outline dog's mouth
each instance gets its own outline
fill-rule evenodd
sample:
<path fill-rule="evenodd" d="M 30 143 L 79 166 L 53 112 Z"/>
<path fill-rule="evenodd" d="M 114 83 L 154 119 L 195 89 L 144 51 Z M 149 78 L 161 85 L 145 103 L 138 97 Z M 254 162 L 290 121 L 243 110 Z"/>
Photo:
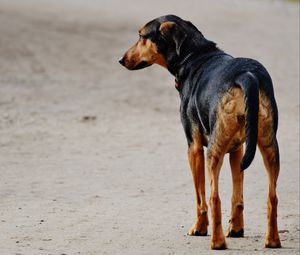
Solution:
<path fill-rule="evenodd" d="M 146 61 L 141 61 L 141 62 L 129 70 L 137 70 L 142 69 L 151 65 L 151 64 Z"/>
<path fill-rule="evenodd" d="M 142 69 L 151 65 L 152 64 L 146 61 L 142 61 L 136 65 L 135 66 L 133 61 L 125 61 L 124 57 L 119 60 L 119 63 L 125 67 L 129 70 L 137 70 Z"/>

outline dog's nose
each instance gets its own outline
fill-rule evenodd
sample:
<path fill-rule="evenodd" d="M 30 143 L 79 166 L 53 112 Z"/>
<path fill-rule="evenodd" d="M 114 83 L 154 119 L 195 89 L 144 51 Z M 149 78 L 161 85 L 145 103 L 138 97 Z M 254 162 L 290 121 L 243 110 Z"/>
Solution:
<path fill-rule="evenodd" d="M 119 59 L 119 63 L 124 66 L 125 62 L 124 61 L 124 57 L 122 57 Z"/>

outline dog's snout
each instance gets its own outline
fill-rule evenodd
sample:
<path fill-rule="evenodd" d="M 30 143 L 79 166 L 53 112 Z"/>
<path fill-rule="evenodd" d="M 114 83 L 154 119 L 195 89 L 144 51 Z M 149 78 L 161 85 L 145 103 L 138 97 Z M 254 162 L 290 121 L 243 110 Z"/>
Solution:
<path fill-rule="evenodd" d="M 124 66 L 125 63 L 124 58 L 125 57 L 121 57 L 119 60 L 119 63 Z"/>

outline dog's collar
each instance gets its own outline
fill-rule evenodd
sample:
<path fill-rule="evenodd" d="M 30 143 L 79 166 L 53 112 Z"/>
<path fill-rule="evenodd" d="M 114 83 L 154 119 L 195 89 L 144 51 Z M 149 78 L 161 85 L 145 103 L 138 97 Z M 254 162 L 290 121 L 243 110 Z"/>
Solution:
<path fill-rule="evenodd" d="M 194 57 L 195 53 L 196 52 L 192 52 L 190 53 L 183 58 L 180 62 L 178 66 L 184 66 L 186 63 L 187 62 L 193 57 Z M 177 91 L 180 91 L 182 89 L 182 85 L 179 81 L 179 77 L 180 75 L 178 72 L 175 76 L 175 87 Z M 180 71 L 180 73 L 183 73 L 183 71 Z M 184 70 L 183 68 L 182 70 Z"/>
<path fill-rule="evenodd" d="M 180 61 L 179 66 L 183 66 L 195 53 L 191 52 L 193 53 L 190 53 L 186 56 L 184 57 L 182 61 Z M 178 80 L 177 74 L 175 77 L 175 88 L 179 91 L 181 90 L 182 86 L 180 82 Z"/>
<path fill-rule="evenodd" d="M 190 53 L 186 56 L 182 59 L 184 60 L 181 60 L 179 65 L 181 66 L 187 62 L 191 57 L 195 55 L 195 54 L 196 53 L 192 52 Z"/>
<path fill-rule="evenodd" d="M 179 92 L 181 88 L 182 87 L 177 78 L 175 78 L 175 87 Z"/>

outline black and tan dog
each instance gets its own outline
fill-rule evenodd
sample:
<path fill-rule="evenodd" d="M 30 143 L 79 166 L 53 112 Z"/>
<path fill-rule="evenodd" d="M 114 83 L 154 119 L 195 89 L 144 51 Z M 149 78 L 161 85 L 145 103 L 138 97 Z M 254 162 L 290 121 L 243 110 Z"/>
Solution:
<path fill-rule="evenodd" d="M 279 172 L 279 151 L 276 136 L 278 121 L 278 115 L 271 78 L 265 68 L 255 60 L 244 58 L 235 58 L 225 53 L 217 47 L 215 43 L 206 39 L 200 31 L 191 23 L 173 15 L 168 15 L 152 20 L 139 30 L 139 41 L 125 53 L 119 62 L 131 71 L 147 67 L 155 63 L 167 68 L 175 77 L 175 84 L 181 99 L 180 114 L 188 144 L 188 156 L 192 172 L 196 194 L 196 207 L 197 215 L 196 222 L 189 231 L 188 235 L 207 235 L 208 219 L 207 212 L 208 208 L 205 197 L 205 178 L 204 153 L 203 146 L 207 146 L 206 162 L 211 188 L 210 202 L 212 222 L 211 249 L 226 249 L 226 244 L 222 228 L 221 211 L 221 203 L 218 190 L 218 179 L 225 153 L 229 153 L 233 185 L 231 218 L 227 233 L 227 237 L 242 237 L 244 233 L 243 204 L 243 170 L 249 166 L 255 155 L 257 144 L 261 152 L 268 175 L 269 184 L 268 188 L 267 211 L 268 226 L 266 235 L 265 246 L 271 248 L 281 248 L 277 224 L 277 207 L 276 184 Z M 243 154 L 243 145 L 246 141 L 245 154 Z"/>

